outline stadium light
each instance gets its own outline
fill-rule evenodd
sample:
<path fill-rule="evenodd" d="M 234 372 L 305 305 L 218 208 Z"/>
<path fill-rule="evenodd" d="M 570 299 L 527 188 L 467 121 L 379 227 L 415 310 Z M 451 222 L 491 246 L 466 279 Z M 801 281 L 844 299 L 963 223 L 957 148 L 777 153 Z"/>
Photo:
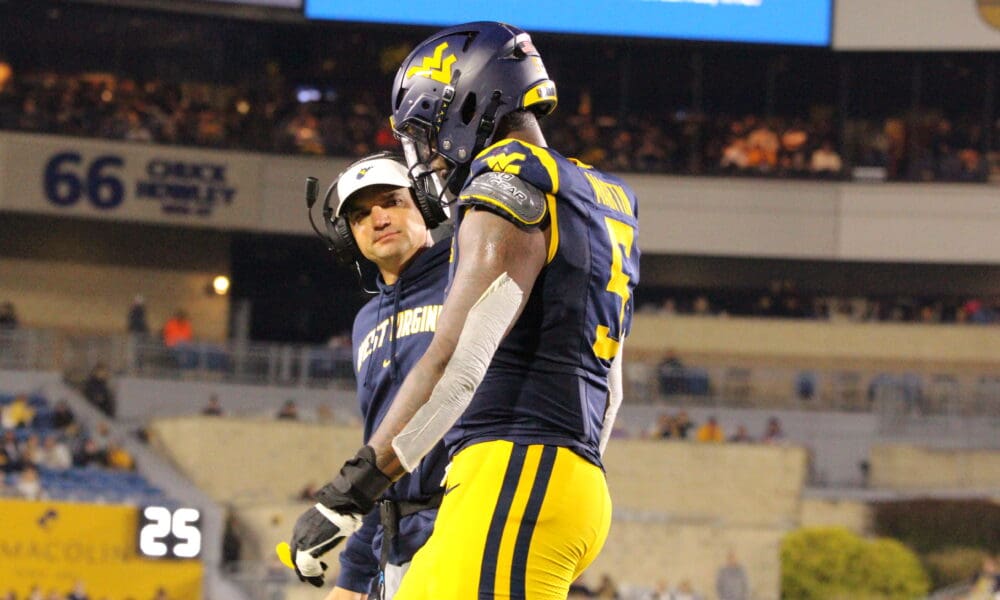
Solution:
<path fill-rule="evenodd" d="M 230 286 L 230 279 L 224 275 L 218 275 L 213 280 L 212 285 L 212 289 L 216 295 L 223 296 L 228 294 Z"/>

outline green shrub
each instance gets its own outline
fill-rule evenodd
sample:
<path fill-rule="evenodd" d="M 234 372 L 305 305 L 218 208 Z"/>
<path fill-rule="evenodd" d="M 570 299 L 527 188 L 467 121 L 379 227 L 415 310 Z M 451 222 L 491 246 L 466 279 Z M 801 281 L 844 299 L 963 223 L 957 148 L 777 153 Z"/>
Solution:
<path fill-rule="evenodd" d="M 966 547 L 952 547 L 926 554 L 922 557 L 924 566 L 930 577 L 935 590 L 962 581 L 971 581 L 982 565 L 982 560 L 989 554 L 982 549 Z"/>
<path fill-rule="evenodd" d="M 885 539 L 866 541 L 845 528 L 824 527 L 801 529 L 786 535 L 781 548 L 782 572 L 782 597 L 788 600 L 830 600 L 834 599 L 869 600 L 910 600 L 924 596 L 929 589 L 929 582 L 916 555 L 897 541 Z"/>

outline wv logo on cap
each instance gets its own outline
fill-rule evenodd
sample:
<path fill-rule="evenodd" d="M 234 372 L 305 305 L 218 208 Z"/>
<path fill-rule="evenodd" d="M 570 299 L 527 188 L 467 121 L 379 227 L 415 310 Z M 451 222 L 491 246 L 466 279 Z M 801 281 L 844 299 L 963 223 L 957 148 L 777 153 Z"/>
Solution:
<path fill-rule="evenodd" d="M 373 167 L 372 166 L 368 166 L 360 169 L 356 175 L 356 179 L 359 180 L 363 178 Z"/>
<path fill-rule="evenodd" d="M 448 42 L 443 42 L 435 48 L 433 56 L 429 57 L 424 57 L 420 66 L 415 65 L 410 67 L 405 74 L 407 79 L 419 76 L 431 79 L 447 85 L 451 83 L 452 75 L 452 66 L 457 59 L 453 54 L 444 55 L 445 51 L 448 47 Z"/>

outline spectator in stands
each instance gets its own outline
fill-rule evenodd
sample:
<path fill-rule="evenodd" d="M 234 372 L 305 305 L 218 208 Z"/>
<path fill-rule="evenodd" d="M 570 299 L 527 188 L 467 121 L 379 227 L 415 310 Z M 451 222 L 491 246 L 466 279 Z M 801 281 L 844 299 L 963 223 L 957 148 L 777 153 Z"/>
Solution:
<path fill-rule="evenodd" d="M 299 418 L 298 408 L 294 399 L 287 399 L 276 415 L 276 418 L 280 420 L 298 420 Z"/>
<path fill-rule="evenodd" d="M 42 499 L 42 488 L 40 478 L 37 470 L 32 466 L 28 466 L 23 469 L 19 475 L 15 486 L 19 495 L 25 499 L 34 500 Z"/>
<path fill-rule="evenodd" d="M 137 294 L 134 298 L 127 315 L 127 332 L 142 337 L 149 335 L 149 330 L 146 313 L 146 308 L 144 298 L 141 294 Z"/>
<path fill-rule="evenodd" d="M 238 564 L 241 558 L 241 552 L 242 542 L 238 534 L 239 524 L 234 512 L 228 511 L 223 534 L 222 549 L 222 565 L 224 569 L 230 572 L 234 572 L 238 569 Z"/>
<path fill-rule="evenodd" d="M 709 299 L 704 295 L 698 295 L 695 299 L 692 305 L 692 314 L 699 316 L 709 316 L 713 314 L 713 310 Z"/>
<path fill-rule="evenodd" d="M 0 453 L 2 453 L 3 463 L 3 469 L 5 473 L 20 471 L 23 467 L 23 463 L 20 446 L 17 441 L 16 435 L 13 430 L 5 430 L 3 436 L 3 442 L 0 448 Z"/>
<path fill-rule="evenodd" d="M 121 471 L 131 471 L 135 470 L 135 463 L 133 458 L 129 452 L 117 441 L 113 441 L 109 443 L 106 452 L 106 465 L 111 469 Z"/>
<path fill-rule="evenodd" d="M 657 369 L 660 393 L 664 395 L 679 394 L 685 394 L 690 393 L 688 382 L 688 375 L 684 370 L 684 364 L 678 356 L 675 350 L 671 348 L 667 350 L 663 358 L 658 365 Z"/>
<path fill-rule="evenodd" d="M 65 470 L 70 468 L 73 462 L 71 453 L 68 446 L 55 435 L 49 433 L 44 440 L 40 458 L 40 464 L 47 469 L 59 471 Z"/>
<path fill-rule="evenodd" d="M 717 443 L 725 441 L 725 434 L 723 428 L 719 425 L 715 416 L 710 416 L 705 424 L 699 427 L 696 433 L 696 440 L 700 442 L 712 442 Z"/>
<path fill-rule="evenodd" d="M 42 455 L 42 450 L 39 435 L 33 432 L 27 437 L 21 445 L 21 454 L 22 460 L 25 466 L 30 466 L 37 467 L 41 465 Z"/>
<path fill-rule="evenodd" d="M 686 439 L 689 431 L 694 425 L 689 419 L 686 411 L 681 411 L 674 415 L 670 415 L 666 413 L 661 414 L 658 418 L 656 424 L 650 432 L 651 437 L 667 439 Z"/>
<path fill-rule="evenodd" d="M 201 414 L 205 416 L 223 416 L 224 412 L 222 408 L 217 394 L 211 394 L 205 407 L 202 409 Z"/>
<path fill-rule="evenodd" d="M 87 438 L 83 443 L 80 449 L 74 456 L 74 466 L 81 467 L 98 466 L 102 466 L 106 465 L 106 454 L 93 439 Z"/>
<path fill-rule="evenodd" d="M 98 362 L 91 371 L 87 379 L 84 384 L 83 394 L 88 401 L 108 416 L 113 417 L 116 411 L 115 401 L 109 386 L 109 374 L 107 366 L 102 362 Z"/>
<path fill-rule="evenodd" d="M 0 475 L 0 498 L 14 497 L 18 495 L 16 488 L 9 486 L 6 481 L 6 477 Z M 0 466 L 4 465 L 3 464 L 3 458 L 0 454 Z"/>
<path fill-rule="evenodd" d="M 751 443 L 754 441 L 752 437 L 749 433 L 745 425 L 739 424 L 735 433 L 729 437 L 728 441 L 734 443 Z"/>
<path fill-rule="evenodd" d="M 31 425 L 35 417 L 35 410 L 30 406 L 28 397 L 24 395 L 18 395 L 3 409 L 0 415 L 0 425 L 6 429 L 12 429 L 28 427 Z"/>
<path fill-rule="evenodd" d="M 824 141 L 817 149 L 813 151 L 810 161 L 809 168 L 810 172 L 815 175 L 822 176 L 826 175 L 835 176 L 840 174 L 843 169 L 843 165 L 841 157 L 834 149 L 832 143 L 828 141 Z"/>
<path fill-rule="evenodd" d="M 174 314 L 172 318 L 167 321 L 163 327 L 162 332 L 162 339 L 164 344 L 168 347 L 174 347 L 180 344 L 190 343 L 193 339 L 193 327 L 186 312 L 182 309 L 178 309 Z"/>
<path fill-rule="evenodd" d="M 64 430 L 75 423 L 75 415 L 70 408 L 68 404 L 65 400 L 59 400 L 53 408 L 51 419 L 53 428 L 59 430 Z"/>
<path fill-rule="evenodd" d="M 674 435 L 672 437 L 679 439 L 687 439 L 690 430 L 696 425 L 690 418 L 686 411 L 681 410 L 672 418 L 671 429 Z"/>
<path fill-rule="evenodd" d="M 716 590 L 719 600 L 750 600 L 750 589 L 748 579 L 744 568 L 738 561 L 734 552 L 730 551 L 727 556 L 727 562 L 718 571 L 716 575 Z"/>
<path fill-rule="evenodd" d="M 18 327 L 19 323 L 14 306 L 11 302 L 5 302 L 0 305 L 0 330 L 12 330 Z"/>
<path fill-rule="evenodd" d="M 764 432 L 760 441 L 766 444 L 779 444 L 785 442 L 785 435 L 780 420 L 776 417 L 771 416 L 768 421 Z"/>

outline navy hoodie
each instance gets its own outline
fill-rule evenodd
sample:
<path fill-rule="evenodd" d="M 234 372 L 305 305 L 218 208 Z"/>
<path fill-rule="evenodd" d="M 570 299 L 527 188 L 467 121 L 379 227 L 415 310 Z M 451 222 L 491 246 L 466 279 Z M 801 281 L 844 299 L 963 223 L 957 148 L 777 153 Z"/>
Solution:
<path fill-rule="evenodd" d="M 379 293 L 360 310 L 354 321 L 352 337 L 355 375 L 357 380 L 357 396 L 364 419 L 364 439 L 366 443 L 382 421 L 406 375 L 424 353 L 433 337 L 448 282 L 450 240 L 445 239 L 419 254 L 406 268 L 394 285 L 387 285 L 380 275 L 377 279 Z M 349 538 L 340 556 L 341 570 L 337 580 L 337 586 L 366 593 L 377 573 L 382 541 L 382 529 L 377 508 L 365 517 L 363 527 Z M 401 478 L 384 494 L 385 498 L 415 502 L 425 501 L 439 492 L 448 458 L 442 443 L 438 443 L 414 472 Z M 435 509 L 420 512 L 401 519 L 396 547 L 390 549 L 389 563 L 399 565 L 408 562 L 430 535 L 436 513 Z"/>

